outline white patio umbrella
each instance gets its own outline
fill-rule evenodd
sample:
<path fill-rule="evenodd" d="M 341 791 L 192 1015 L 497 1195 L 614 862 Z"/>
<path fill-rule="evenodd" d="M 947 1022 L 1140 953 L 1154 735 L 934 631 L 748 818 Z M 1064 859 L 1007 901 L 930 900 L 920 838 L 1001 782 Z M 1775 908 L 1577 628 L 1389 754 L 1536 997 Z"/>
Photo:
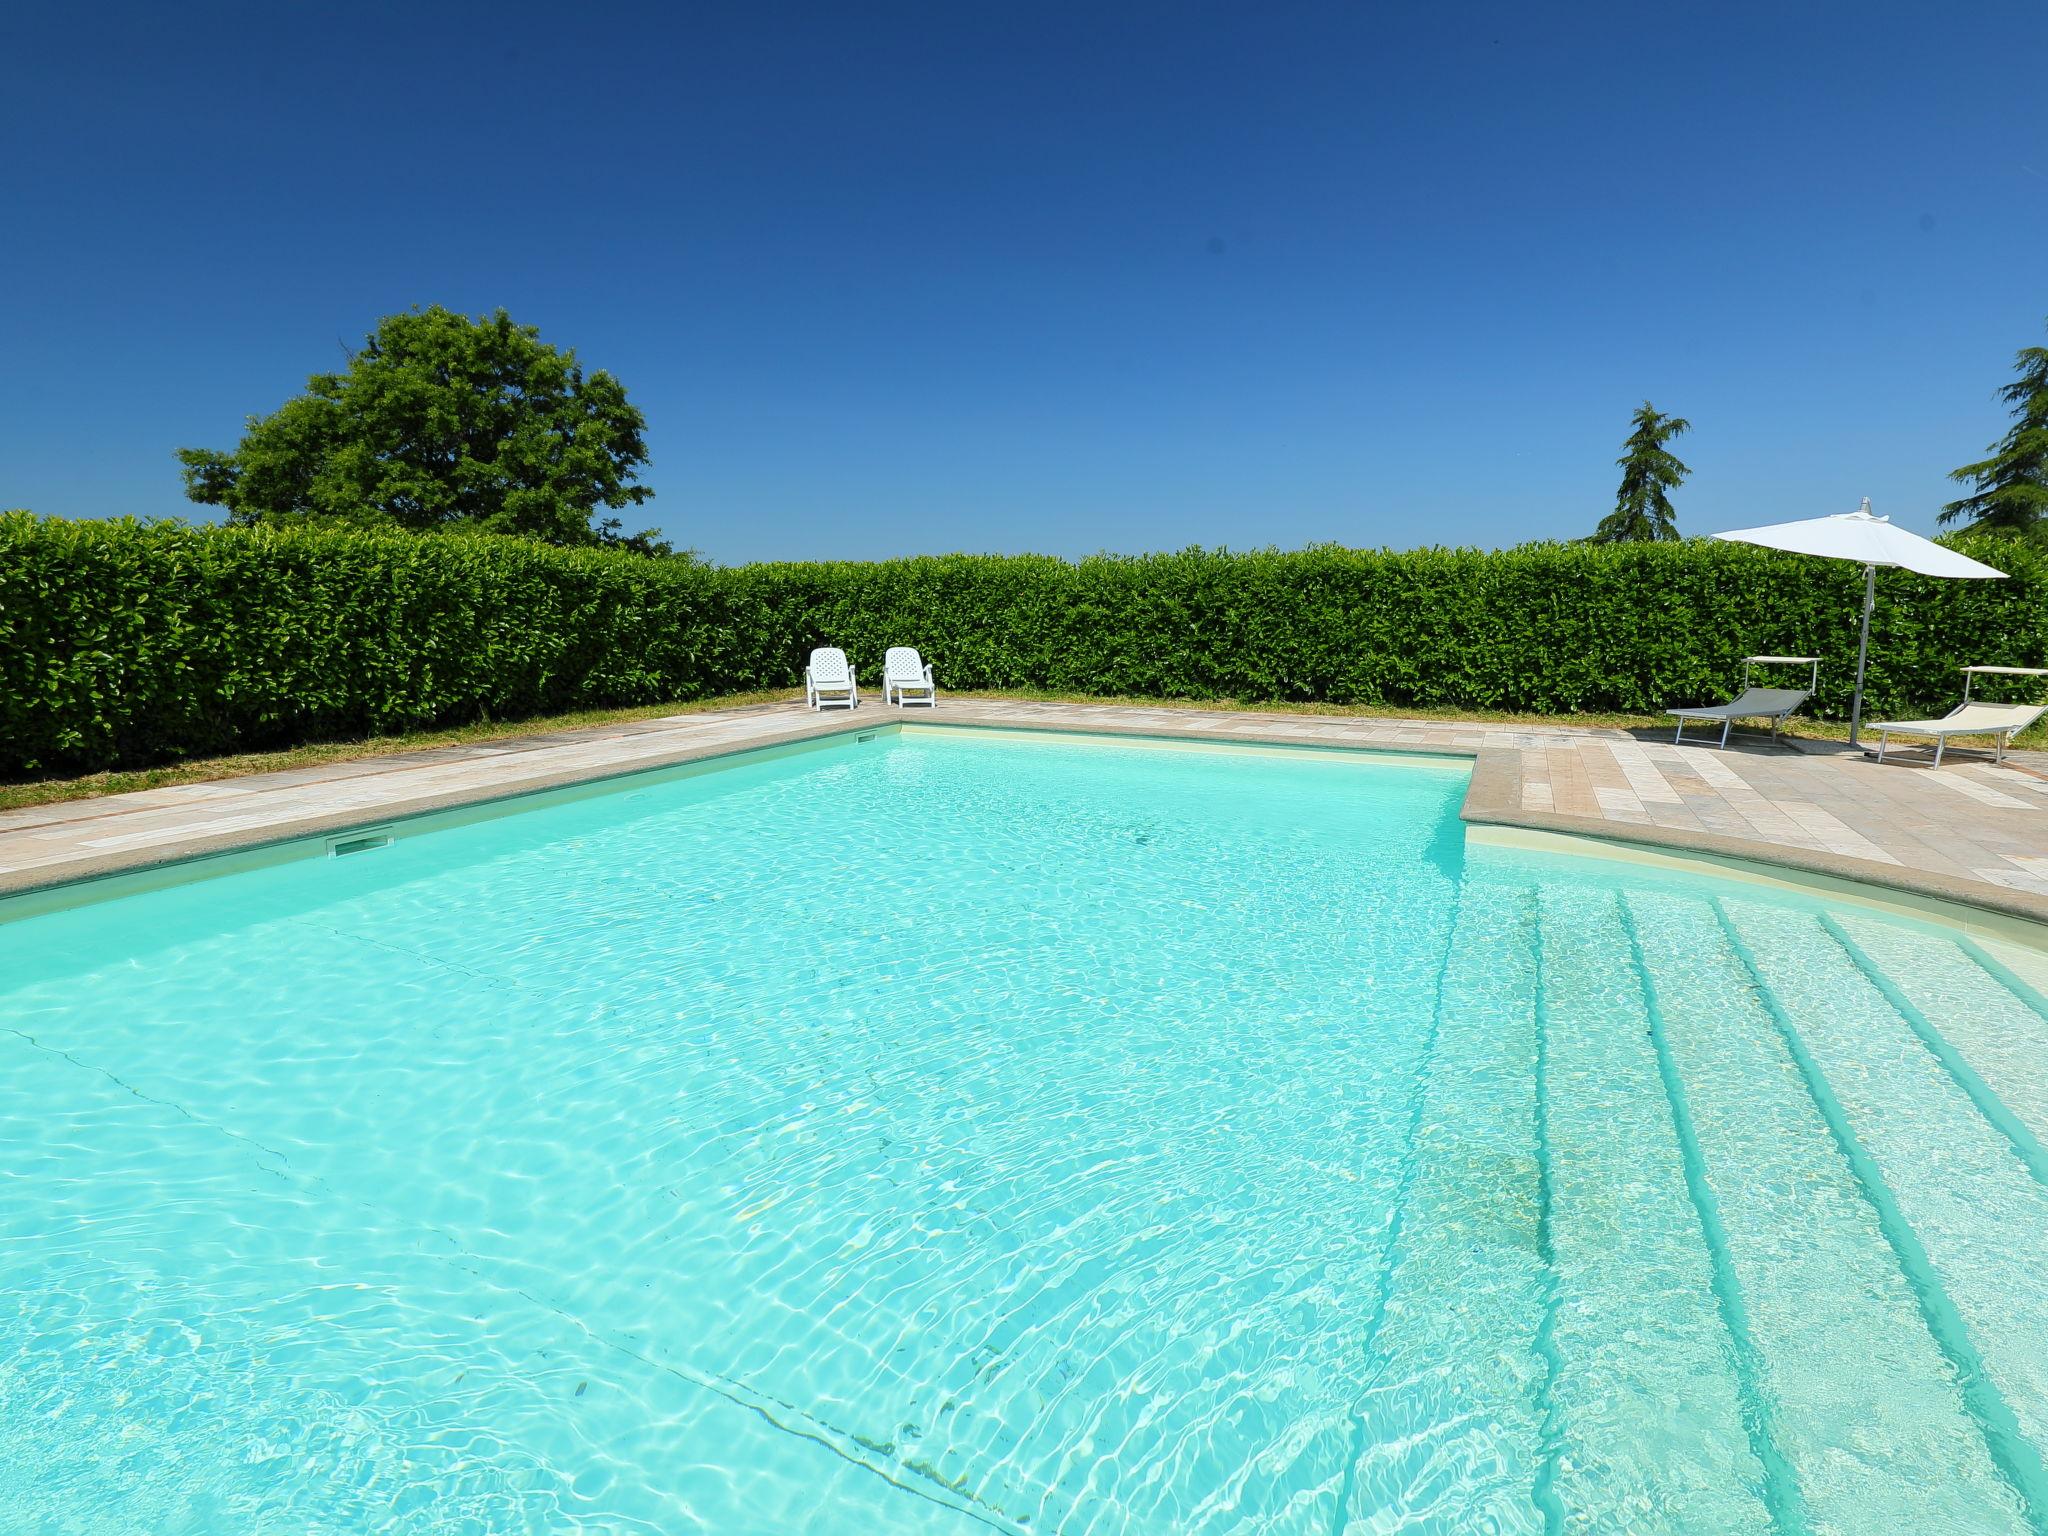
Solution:
<path fill-rule="evenodd" d="M 1863 563 L 1866 579 L 1849 745 L 1858 745 L 1871 615 L 1874 607 L 1876 569 L 1881 566 L 1898 567 L 1931 577 L 1973 579 L 2004 578 L 2006 574 L 1890 523 L 1889 518 L 1872 516 L 1868 497 L 1859 511 L 1720 533 L 1713 537 L 1791 552 Z"/>

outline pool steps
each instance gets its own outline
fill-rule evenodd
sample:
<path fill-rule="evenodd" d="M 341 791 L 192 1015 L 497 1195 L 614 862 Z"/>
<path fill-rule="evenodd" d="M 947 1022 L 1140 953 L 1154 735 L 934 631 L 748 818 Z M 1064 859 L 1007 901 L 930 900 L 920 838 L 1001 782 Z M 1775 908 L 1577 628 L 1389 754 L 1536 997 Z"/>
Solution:
<path fill-rule="evenodd" d="M 1376 1281 L 1358 1336 L 1366 1389 L 1351 1411 L 1348 1447 L 1335 1494 L 1331 1531 L 1336 1536 L 1346 1530 L 1359 1500 L 1359 1474 L 1374 1442 L 1374 1391 L 1387 1370 L 1387 1360 L 1380 1347 L 1380 1333 L 1386 1319 L 1395 1270 L 1412 1201 L 1417 1159 L 1404 1157 L 1391 1198 Z M 1451 919 L 1446 927 L 1445 946 L 1437 967 L 1430 1010 L 1409 1090 L 1404 1142 L 1411 1151 L 1418 1144 L 1440 1049 L 1450 957 L 1456 951 L 1462 920 L 1462 902 L 1454 891 Z"/>
<path fill-rule="evenodd" d="M 1532 1346 L 1544 1372 L 1537 1399 L 1541 1418 L 1538 1462 L 1531 1493 L 1546 1536 L 1562 1536 L 1570 1515 L 1557 1488 L 1567 1459 L 1558 1394 L 1564 1363 L 1556 1341 L 1563 1301 L 1557 1261 L 1557 1165 L 1554 1157 L 1551 1024 L 1544 950 L 1540 934 L 1539 901 L 1532 891 L 1524 921 L 1533 963 L 1533 1063 L 1534 1134 L 1537 1169 L 1536 1247 L 1542 1278 L 1542 1310 Z"/>
<path fill-rule="evenodd" d="M 1525 925 L 1526 897 L 1481 885 L 1465 887 L 1442 981 L 1446 999 L 1424 1107 L 1407 1161 L 1415 1168 L 1402 1243 L 1389 1262 L 1387 1321 L 1379 1333 L 1373 1442 L 1382 1467 L 1357 1515 L 1387 1521 L 1389 1500 L 1426 1525 L 1427 1511 L 1406 1506 L 1419 1490 L 1450 1483 L 1458 1488 L 1460 1519 L 1471 1529 L 1517 1530 L 1528 1516 L 1542 1459 L 1545 1373 L 1535 1336 L 1552 1276 L 1539 1261 L 1533 1007 L 1536 966 Z M 1524 1348 L 1473 1362 L 1473 1367 L 1448 1376 L 1440 1370 L 1441 1305 L 1453 1296 L 1458 1313 L 1480 1336 L 1523 1339 Z M 1403 1446 L 1428 1444 L 1430 1473 L 1420 1478 Z M 1516 1458 L 1499 1455 L 1503 1442 L 1523 1448 Z"/>
<path fill-rule="evenodd" d="M 1833 915 L 1822 913 L 1818 922 L 1900 1019 L 1904 1021 L 1953 1082 L 1967 1095 L 1981 1116 L 2004 1137 L 2014 1155 L 2036 1181 L 2048 1187 L 2048 1151 L 2035 1134 L 2013 1111 L 1887 972 L 1870 958 L 1864 949 Z"/>
<path fill-rule="evenodd" d="M 1711 902 L 1731 948 L 1743 965 L 1905 1279 L 1928 1333 L 1948 1360 L 1968 1413 L 2003 1479 L 2025 1505 L 2032 1528 L 2048 1522 L 2042 1462 L 1986 1365 L 1983 1334 L 1974 1332 L 1953 1292 L 1960 1281 L 1990 1282 L 2015 1303 L 2023 1303 L 2037 1269 L 2002 1262 L 2026 1227 L 2003 1232 L 1995 1254 L 1952 1216 L 1958 1191 L 1969 1188 L 1971 1204 L 1996 1198 L 2001 1177 L 2019 1182 L 2020 1210 L 2040 1213 L 2033 1229 L 2048 1232 L 2048 1208 L 1997 1146 L 1985 1125 L 1882 998 L 1841 951 L 1813 944 L 1813 922 L 1799 914 L 1761 910 L 1739 929 L 1719 897 Z M 1894 1094 L 1881 1108 L 1857 1105 L 1858 1091 L 1876 1070 L 1889 1079 Z M 1946 1282 L 1933 1265 L 1922 1230 L 1941 1244 L 1950 1260 Z M 1931 1161 L 1943 1168 L 1938 1185 L 1924 1176 Z M 1896 1091 L 1910 1082 L 1915 1094 L 1910 1100 Z M 1809 1021 L 1803 1030 L 1792 1023 L 1794 1011 Z M 1980 1325 L 1988 1319 L 1981 1304 L 1972 1314 Z"/>
<path fill-rule="evenodd" d="M 1757 1473 L 1740 1481 L 1758 1497 L 1770 1529 L 1784 1536 L 1807 1528 L 1803 1492 L 1782 1446 L 1776 1398 L 1766 1389 L 1763 1362 L 1728 1232 L 1688 1091 L 1673 1051 L 1669 1030 L 1633 912 L 1617 898 L 1613 918 L 1626 940 L 1629 962 L 1613 973 L 1633 976 L 1638 991 L 1623 1019 L 1615 1022 L 1624 1033 L 1639 1001 L 1678 1152 L 1687 1198 L 1701 1233 L 1708 1261 L 1708 1288 L 1727 1335 L 1727 1368 L 1734 1377 L 1738 1414 Z M 1624 1266 L 1620 1314 L 1634 1317 L 1641 1305 L 1640 1289 L 1630 1281 Z"/>
<path fill-rule="evenodd" d="M 1417 1132 L 1420 1169 L 1379 1332 L 1384 1365 L 1411 1395 L 1427 1368 L 1400 1350 L 1403 1322 L 1434 1305 L 1486 1310 L 1488 1329 L 1527 1340 L 1525 1356 L 1443 1398 L 1441 1415 L 1482 1414 L 1522 1455 L 1498 1459 L 1495 1490 L 1468 1476 L 1466 1513 L 1479 1517 L 1518 1505 L 1521 1530 L 1656 1529 L 1772 1533 L 1941 1529 L 2048 1534 L 2048 1304 L 2028 1301 L 2048 1267 L 2048 1089 L 2035 1065 L 2048 1057 L 2048 1005 L 2033 982 L 1972 941 L 1875 918 L 1685 892 L 1468 884 L 1445 970 L 1492 980 L 1451 990 L 1489 1003 L 1451 1009 Z M 1689 1423 L 1721 1423 L 1722 1433 L 1673 1435 L 1655 1465 L 1643 1465 L 1642 1417 L 1681 1400 Z M 1520 1202 L 1451 1188 L 1484 1162 L 1520 1184 Z M 1601 1488 L 1655 1489 L 1655 1511 L 1599 1509 Z M 1526 1139 L 1472 1155 L 1474 1124 Z M 1657 1291 L 1654 1330 L 1614 1320 L 1641 1317 L 1644 1289 Z"/>
<path fill-rule="evenodd" d="M 1550 1335 L 1549 1392 L 1555 1442 L 1543 1445 L 1539 1475 L 1555 1467 L 1557 1501 L 1570 1513 L 1567 1529 L 1585 1529 L 1584 1515 L 1619 1478 L 1658 1492 L 1658 1502 L 1685 1528 L 1744 1533 L 1770 1529 L 1760 1496 L 1763 1468 L 1744 1437 L 1741 1388 L 1695 1221 L 1678 1121 L 1667 1112 L 1655 1045 L 1626 991 L 1600 979 L 1630 976 L 1631 952 L 1612 905 L 1575 890 L 1541 891 L 1532 922 L 1543 963 L 1536 1025 L 1542 1058 L 1538 1103 L 1547 1135 L 1538 1144 L 1541 1186 L 1548 1191 L 1548 1263 L 1561 1304 Z M 1667 1439 L 1652 1456 L 1630 1428 L 1666 1412 L 1682 1394 L 1690 1420 L 1708 1431 L 1685 1440 Z M 1661 1326 L 1654 1338 L 1630 1324 L 1653 1293 Z"/>

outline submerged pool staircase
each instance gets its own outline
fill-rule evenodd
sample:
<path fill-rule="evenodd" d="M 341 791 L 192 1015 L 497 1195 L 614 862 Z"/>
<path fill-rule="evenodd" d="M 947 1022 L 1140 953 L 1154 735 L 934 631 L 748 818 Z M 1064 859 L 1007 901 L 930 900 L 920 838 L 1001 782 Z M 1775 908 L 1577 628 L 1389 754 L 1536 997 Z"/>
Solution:
<path fill-rule="evenodd" d="M 1427 1330 L 1406 1341 L 1402 1319 L 1453 1304 L 1483 1333 L 1527 1341 L 1495 1370 L 1442 1388 L 1434 1433 L 1470 1422 L 1472 1442 L 1521 1446 L 1516 1463 L 1493 1459 L 1499 1489 L 1465 1488 L 1466 1508 L 1496 1507 L 1509 1529 L 1596 1529 L 1609 1518 L 1720 1532 L 1959 1530 L 2048 1534 L 2048 1147 L 2048 998 L 1975 940 L 1872 918 L 1721 894 L 1480 880 L 1468 883 L 1445 971 L 1446 1001 L 1418 1088 L 1416 1181 L 1402 1191 L 1387 1286 L 1365 1340 L 1372 1380 L 1360 1445 L 1412 1438 Z M 1349 1479 L 1334 1528 L 1401 1493 L 1364 1470 Z M 1601 1509 L 1602 1489 L 1655 1490 L 1659 1514 Z M 1500 1187 L 1470 1187 L 1485 1168 Z"/>

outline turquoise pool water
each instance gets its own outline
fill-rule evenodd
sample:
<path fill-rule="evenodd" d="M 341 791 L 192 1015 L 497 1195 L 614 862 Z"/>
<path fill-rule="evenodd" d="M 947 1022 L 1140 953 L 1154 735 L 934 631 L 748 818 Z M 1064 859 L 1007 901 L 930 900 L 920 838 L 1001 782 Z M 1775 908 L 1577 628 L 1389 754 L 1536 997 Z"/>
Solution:
<path fill-rule="evenodd" d="M 540 1532 L 2040 1532 L 2048 1503 L 2048 1038 L 2041 957 L 1884 916 L 1732 883 L 1463 845 L 1463 768 L 1318 754 L 891 734 L 605 795 L 1 924 L 0 1530 L 85 1533 Z"/>

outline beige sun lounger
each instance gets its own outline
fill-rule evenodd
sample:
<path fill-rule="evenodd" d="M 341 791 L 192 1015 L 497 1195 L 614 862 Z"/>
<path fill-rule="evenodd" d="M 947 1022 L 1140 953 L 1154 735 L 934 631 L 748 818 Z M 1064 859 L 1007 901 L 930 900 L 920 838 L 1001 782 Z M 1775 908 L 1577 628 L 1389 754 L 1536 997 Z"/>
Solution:
<path fill-rule="evenodd" d="M 1975 675 L 2048 676 L 2048 669 L 1984 666 L 1963 668 L 1967 681 L 1963 700 L 1951 713 L 1938 719 L 1874 722 L 1870 728 L 1880 733 L 1880 745 L 1875 758 L 1882 763 L 1890 734 L 1930 737 L 1936 741 L 1933 766 L 1940 767 L 1947 739 L 1956 736 L 1992 736 L 1995 744 L 1994 761 L 2000 761 L 2012 738 L 2048 711 L 2048 705 L 1997 704 L 1971 700 L 1970 691 Z"/>
<path fill-rule="evenodd" d="M 1751 656 L 1744 658 L 1743 690 L 1736 698 L 1719 705 L 1666 709 L 1665 714 L 1678 718 L 1673 744 L 1681 744 L 1686 721 L 1720 722 L 1722 729 L 1718 745 L 1725 748 L 1733 721 L 1739 718 L 1770 719 L 1774 742 L 1784 720 L 1808 700 L 1817 685 L 1818 657 Z M 1751 665 L 1808 665 L 1812 669 L 1807 689 L 1760 688 L 1748 686 Z"/>

